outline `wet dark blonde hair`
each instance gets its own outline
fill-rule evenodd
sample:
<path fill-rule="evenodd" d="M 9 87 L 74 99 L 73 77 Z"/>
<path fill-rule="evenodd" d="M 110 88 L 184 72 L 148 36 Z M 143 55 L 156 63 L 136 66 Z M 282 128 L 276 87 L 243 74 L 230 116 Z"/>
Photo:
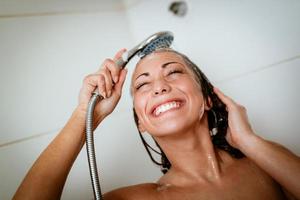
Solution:
<path fill-rule="evenodd" d="M 172 49 L 160 49 L 154 52 L 171 52 L 176 54 L 180 56 L 184 61 L 187 66 L 193 73 L 198 84 L 200 85 L 201 91 L 206 102 L 211 102 L 210 109 L 207 113 L 208 125 L 210 132 L 217 130 L 217 134 L 212 134 L 211 136 L 212 142 L 215 147 L 223 150 L 227 152 L 232 156 L 236 158 L 241 158 L 245 156 L 237 149 L 233 147 L 227 142 L 225 138 L 227 130 L 228 124 L 228 113 L 225 105 L 218 97 L 213 91 L 213 86 L 202 71 L 185 55 L 176 51 Z M 139 134 L 143 144 L 152 161 L 157 165 L 161 167 L 161 171 L 165 174 L 171 167 L 171 164 L 162 149 L 152 136 L 152 138 L 159 150 L 155 149 L 148 144 L 142 134 L 138 129 Z M 151 152 L 151 151 L 161 156 L 161 161 L 159 162 L 155 160 Z M 138 126 L 139 120 L 134 108 L 133 109 L 134 118 L 137 128 Z"/>

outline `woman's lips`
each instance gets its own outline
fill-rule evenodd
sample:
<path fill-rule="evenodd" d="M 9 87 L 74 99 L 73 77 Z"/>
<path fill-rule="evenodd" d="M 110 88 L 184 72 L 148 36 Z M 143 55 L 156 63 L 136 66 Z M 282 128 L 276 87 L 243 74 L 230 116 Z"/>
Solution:
<path fill-rule="evenodd" d="M 183 101 L 181 100 L 170 100 L 164 103 L 162 103 L 156 106 L 154 106 L 152 113 L 153 116 L 157 117 L 171 110 L 174 110 L 179 108 L 183 105 Z"/>

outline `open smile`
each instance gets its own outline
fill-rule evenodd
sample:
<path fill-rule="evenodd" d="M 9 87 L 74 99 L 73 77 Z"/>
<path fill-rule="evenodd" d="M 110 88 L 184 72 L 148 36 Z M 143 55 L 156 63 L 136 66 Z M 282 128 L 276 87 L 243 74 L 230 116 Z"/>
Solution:
<path fill-rule="evenodd" d="M 160 116 L 165 113 L 169 111 L 175 110 L 180 108 L 180 106 L 181 108 L 184 102 L 181 100 L 174 100 L 166 102 L 154 107 L 153 112 L 152 110 L 152 115 L 156 117 Z"/>

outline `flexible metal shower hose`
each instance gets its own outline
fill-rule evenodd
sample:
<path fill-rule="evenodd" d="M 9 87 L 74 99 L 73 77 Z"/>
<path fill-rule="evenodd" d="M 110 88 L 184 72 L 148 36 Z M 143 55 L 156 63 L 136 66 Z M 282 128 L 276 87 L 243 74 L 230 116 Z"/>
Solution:
<path fill-rule="evenodd" d="M 93 124 L 93 117 L 94 109 L 98 99 L 102 100 L 103 97 L 97 94 L 93 94 L 93 95 L 89 102 L 87 111 L 86 122 L 86 142 L 87 154 L 90 172 L 94 195 L 95 200 L 103 200 L 103 196 L 102 196 L 99 178 L 97 168 L 94 143 Z"/>
<path fill-rule="evenodd" d="M 95 200 L 102 200 L 104 199 L 102 195 L 101 190 L 97 167 L 96 159 L 94 142 L 93 125 L 93 115 L 95 106 L 98 100 L 100 100 L 100 101 L 104 99 L 99 93 L 96 89 L 93 93 L 93 94 L 89 102 L 87 110 L 86 123 L 86 145 L 89 168 L 92 184 L 94 195 Z M 119 58 L 116 62 L 117 66 L 121 67 L 119 68 L 124 68 L 127 63 L 127 59 L 123 60 L 123 58 Z"/>

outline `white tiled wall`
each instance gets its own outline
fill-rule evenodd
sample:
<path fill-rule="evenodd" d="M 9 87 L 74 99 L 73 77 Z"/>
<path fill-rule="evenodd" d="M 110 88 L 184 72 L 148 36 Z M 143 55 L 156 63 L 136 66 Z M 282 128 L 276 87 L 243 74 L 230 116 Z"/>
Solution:
<path fill-rule="evenodd" d="M 0 81 L 1 93 L 1 120 L 7 122 L 1 126 L 1 132 L 7 134 L 1 134 L 0 138 L 1 144 L 15 139 L 57 128 L 62 126 L 70 114 L 77 102 L 78 93 L 84 76 L 97 70 L 104 58 L 113 55 L 116 50 L 125 46 L 129 46 L 131 38 L 126 23 L 126 16 L 124 12 L 104 13 L 99 14 L 65 15 L 0 19 L 1 31 L 0 35 L 1 41 L 1 77 Z"/>
<path fill-rule="evenodd" d="M 244 105 L 247 109 L 248 115 L 254 129 L 258 134 L 263 136 L 268 139 L 279 142 L 300 155 L 300 138 L 297 126 L 300 115 L 300 100 L 299 102 L 300 94 L 296 91 L 300 91 L 300 87 L 298 75 L 300 72 L 300 59 L 299 59 L 286 63 L 253 73 L 250 73 L 242 77 L 216 84 L 239 103 Z"/>
<path fill-rule="evenodd" d="M 93 6 L 83 6 L 82 2 L 76 0 L 71 10 L 68 3 L 55 1 L 56 6 L 37 6 L 32 2 L 26 5 L 26 15 L 16 15 L 22 12 L 22 7 L 14 8 L 11 2 L 9 9 L 0 9 L 0 73 L 0 90 L 1 94 L 0 115 L 1 124 L 0 129 L 0 199 L 10 199 L 32 163 L 65 123 L 76 105 L 78 93 L 84 76 L 95 71 L 99 66 L 104 58 L 112 56 L 117 50 L 123 47 L 130 48 L 154 32 L 164 30 L 173 31 L 175 36 L 174 48 L 187 54 L 205 72 L 212 82 L 237 101 L 246 106 L 254 129 L 264 137 L 282 143 L 298 154 L 300 150 L 297 121 L 300 117 L 299 90 L 300 85 L 298 77 L 300 70 L 300 23 L 300 3 L 296 1 L 273 1 L 269 0 L 240 2 L 234 1 L 188 1 L 188 14 L 183 18 L 175 17 L 168 11 L 169 1 L 126 1 L 110 4 L 106 2 L 105 7 Z M 99 167 L 102 172 L 103 190 L 107 191 L 121 186 L 156 180 L 160 176 L 160 172 L 151 162 L 143 148 L 133 122 L 131 110 L 132 106 L 129 94 L 129 80 L 127 79 L 121 101 L 114 113 L 105 120 L 96 132 L 96 145 Z M 92 199 L 92 193 L 84 148 L 70 172 L 63 194 L 62 199 Z M 33 11 L 41 14 L 29 16 Z M 127 66 L 131 72 L 134 64 Z M 15 6 L 20 4 L 14 0 Z"/>
<path fill-rule="evenodd" d="M 1 147 L 0 152 L 0 161 L 1 165 L 0 176 L 0 199 L 6 200 L 11 199 L 14 193 L 19 185 L 21 180 L 22 180 L 33 163 L 38 156 L 54 137 L 56 133 L 51 133 L 40 138 L 36 138 L 19 143 L 14 144 L 7 146 Z"/>

